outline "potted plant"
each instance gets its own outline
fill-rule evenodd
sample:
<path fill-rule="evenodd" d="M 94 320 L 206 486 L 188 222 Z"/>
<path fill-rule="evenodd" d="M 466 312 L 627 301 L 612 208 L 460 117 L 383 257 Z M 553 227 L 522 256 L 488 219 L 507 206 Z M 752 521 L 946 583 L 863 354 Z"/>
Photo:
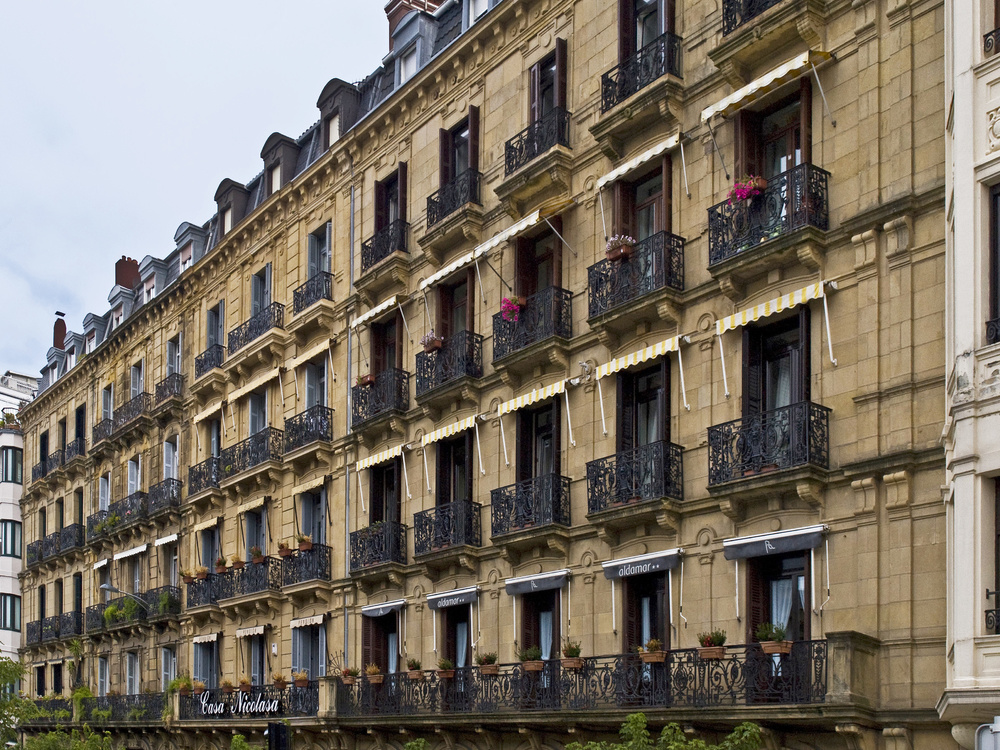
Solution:
<path fill-rule="evenodd" d="M 311 536 L 307 534 L 301 533 L 296 535 L 296 539 L 298 543 L 300 551 L 307 551 L 312 549 L 313 543 Z"/>
<path fill-rule="evenodd" d="M 354 685 L 356 679 L 360 673 L 360 669 L 356 667 L 343 667 L 340 674 L 342 683 L 346 686 Z"/>
<path fill-rule="evenodd" d="M 288 557 L 293 554 L 293 550 L 289 546 L 287 542 L 282 539 L 279 543 L 278 552 L 280 557 Z"/>
<path fill-rule="evenodd" d="M 735 182 L 728 194 L 728 202 L 731 206 L 734 201 L 743 201 L 761 195 L 767 186 L 767 180 L 761 176 L 747 175 L 743 177 Z"/>
<path fill-rule="evenodd" d="M 227 569 L 226 560 L 224 556 L 221 553 L 215 562 L 215 569 L 217 574 L 225 573 Z"/>
<path fill-rule="evenodd" d="M 264 560 L 264 556 L 262 551 L 259 546 L 254 545 L 249 550 L 251 561 L 255 564 L 261 564 Z"/>
<path fill-rule="evenodd" d="M 238 555 L 234 554 L 230 556 L 230 561 L 233 569 L 238 570 L 244 568 L 245 562 Z"/>
<path fill-rule="evenodd" d="M 193 684 L 190 676 L 181 674 L 176 677 L 168 683 L 168 693 L 175 690 L 182 696 L 189 696 L 191 693 Z"/>
<path fill-rule="evenodd" d="M 296 672 L 292 672 L 293 683 L 295 687 L 308 687 L 309 681 L 307 669 Z"/>
<path fill-rule="evenodd" d="M 420 339 L 420 342 L 423 347 L 425 353 L 429 353 L 438 350 L 442 347 L 443 341 L 441 337 L 437 336 L 432 328 L 431 330 Z"/>
<path fill-rule="evenodd" d="M 252 687 L 252 683 L 249 677 L 244 675 L 239 678 L 239 690 L 244 693 L 249 693 Z"/>
<path fill-rule="evenodd" d="M 447 658 L 443 658 L 438 660 L 438 678 L 443 680 L 454 679 L 455 667 L 453 662 Z"/>
<path fill-rule="evenodd" d="M 503 297 L 501 303 L 501 313 L 503 321 L 512 322 L 518 322 L 521 308 L 525 306 L 525 301 L 523 297 L 515 297 L 513 298 Z"/>
<path fill-rule="evenodd" d="M 182 581 L 186 584 L 192 584 L 195 579 L 193 571 L 184 568 L 181 572 Z"/>
<path fill-rule="evenodd" d="M 279 690 L 283 690 L 287 687 L 288 683 L 286 678 L 283 673 L 277 671 L 272 673 L 272 677 L 275 688 Z"/>
<path fill-rule="evenodd" d="M 717 629 L 710 631 L 698 634 L 698 640 L 700 644 L 698 651 L 699 658 L 704 659 L 720 659 L 724 657 L 725 653 L 726 631 Z"/>
<path fill-rule="evenodd" d="M 498 656 L 496 652 L 487 652 L 485 653 L 477 653 L 475 659 L 482 675 L 498 675 L 499 665 L 497 664 Z"/>
<path fill-rule="evenodd" d="M 366 374 L 357 376 L 357 386 L 372 386 L 375 382 L 375 375 L 370 373 Z"/>
<path fill-rule="evenodd" d="M 224 694 L 232 694 L 234 691 L 234 685 L 232 681 L 228 679 L 223 679 L 220 684 L 221 689 Z"/>
<path fill-rule="evenodd" d="M 580 655 L 581 653 L 581 643 L 571 641 L 567 638 L 564 642 L 562 649 L 563 658 L 561 660 L 563 668 L 570 669 L 581 669 L 583 666 L 583 659 Z"/>
<path fill-rule="evenodd" d="M 204 693 L 206 688 L 206 684 L 202 681 L 198 680 L 192 680 L 192 692 L 197 695 Z"/>
<path fill-rule="evenodd" d="M 208 573 L 208 568 L 204 566 L 197 566 L 195 569 L 195 578 L 199 580 L 206 580 Z"/>
<path fill-rule="evenodd" d="M 365 666 L 365 673 L 370 684 L 382 684 L 384 677 L 379 666 L 373 662 Z"/>
<path fill-rule="evenodd" d="M 653 638 L 648 640 L 644 647 L 639 647 L 637 650 L 643 663 L 647 664 L 656 663 L 664 663 L 666 655 L 662 648 L 662 643 L 659 639 Z"/>
<path fill-rule="evenodd" d="M 613 236 L 608 239 L 606 245 L 606 256 L 609 261 L 618 261 L 625 260 L 631 257 L 633 253 L 636 240 L 630 236 L 622 234 Z"/>
<path fill-rule="evenodd" d="M 415 681 L 422 681 L 424 678 L 424 674 L 421 668 L 421 663 L 419 659 L 411 658 L 407 658 L 408 678 Z"/>
<path fill-rule="evenodd" d="M 757 628 L 755 632 L 756 637 L 760 643 L 761 648 L 765 654 L 789 654 L 792 646 L 793 641 L 785 639 L 786 634 L 786 630 L 785 626 L 768 623 L 762 623 Z"/>
<path fill-rule="evenodd" d="M 522 666 L 525 671 L 541 671 L 544 667 L 544 663 L 541 658 L 542 654 L 541 650 L 539 646 L 532 646 L 522 649 L 519 653 L 519 657 L 522 663 Z"/>

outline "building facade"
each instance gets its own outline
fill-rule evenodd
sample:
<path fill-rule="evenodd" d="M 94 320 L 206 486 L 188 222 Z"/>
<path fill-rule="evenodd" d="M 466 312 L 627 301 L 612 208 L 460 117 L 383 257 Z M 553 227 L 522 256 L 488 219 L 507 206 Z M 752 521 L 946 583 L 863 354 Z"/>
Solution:
<path fill-rule="evenodd" d="M 318 96 L 319 121 L 296 139 L 273 133 L 261 149 L 262 172 L 247 184 L 223 179 L 210 221 L 182 224 L 166 257 L 119 260 L 108 308 L 47 353 L 42 392 L 23 415 L 30 475 L 23 503 L 27 549 L 24 652 L 35 697 L 86 682 L 96 695 L 73 718 L 110 726 L 123 746 L 223 748 L 233 726 L 260 740 L 268 722 L 287 719 L 294 747 L 397 746 L 418 735 L 436 747 L 557 748 L 583 736 L 614 734 L 626 715 L 640 709 L 655 723 L 676 720 L 710 737 L 745 719 L 765 723 L 769 747 L 953 748 L 949 722 L 935 710 L 946 682 L 946 511 L 940 501 L 944 473 L 945 167 L 942 121 L 944 6 L 938 1 L 773 2 L 484 0 L 389 2 L 390 51 L 379 70 L 355 86 L 334 78 Z M 165 694 L 180 673 L 206 684 L 200 695 Z M 726 631 L 723 651 L 699 651 L 700 633 Z"/>

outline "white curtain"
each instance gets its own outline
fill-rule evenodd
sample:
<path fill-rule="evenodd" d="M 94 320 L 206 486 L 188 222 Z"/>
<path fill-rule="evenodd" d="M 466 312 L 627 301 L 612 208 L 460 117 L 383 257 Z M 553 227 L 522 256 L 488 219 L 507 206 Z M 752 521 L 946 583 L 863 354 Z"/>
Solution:
<path fill-rule="evenodd" d="M 651 597 L 642 597 L 640 601 L 640 607 L 641 613 L 640 626 L 641 632 L 640 636 L 642 645 L 645 645 L 653 636 L 652 632 L 651 611 Z"/>
<path fill-rule="evenodd" d="M 551 658 L 553 633 L 553 611 L 539 612 L 539 625 L 541 656 L 542 660 L 547 660 Z"/>
<path fill-rule="evenodd" d="M 770 395 L 772 403 L 767 406 L 768 410 L 779 408 L 790 405 L 791 401 L 791 356 L 785 356 L 769 365 L 771 384 L 771 391 Z"/>
<path fill-rule="evenodd" d="M 772 620 L 772 624 L 787 628 L 792 605 L 793 589 L 793 580 L 789 579 L 783 579 L 771 582 Z"/>
<path fill-rule="evenodd" d="M 456 624 L 455 638 L 456 648 L 456 668 L 463 668 L 467 666 L 466 662 L 467 658 L 468 638 L 468 623 L 460 622 Z"/>
<path fill-rule="evenodd" d="M 391 674 L 397 672 L 398 666 L 398 633 L 390 633 L 387 638 L 388 644 L 388 673 Z"/>

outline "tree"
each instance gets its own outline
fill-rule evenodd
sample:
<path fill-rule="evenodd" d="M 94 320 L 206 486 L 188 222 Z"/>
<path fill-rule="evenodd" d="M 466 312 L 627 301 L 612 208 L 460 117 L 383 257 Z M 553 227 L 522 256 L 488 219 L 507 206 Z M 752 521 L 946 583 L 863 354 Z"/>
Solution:
<path fill-rule="evenodd" d="M 711 745 L 699 739 L 689 739 L 676 723 L 667 724 L 654 744 L 647 726 L 647 721 L 643 712 L 628 715 L 619 732 L 621 742 L 591 741 L 584 744 L 577 742 L 566 745 L 566 750 L 758 750 L 762 742 L 759 725 L 748 722 L 741 723 L 718 745 Z"/>
<path fill-rule="evenodd" d="M 112 750 L 112 741 L 110 732 L 96 733 L 85 725 L 82 730 L 73 730 L 71 734 L 61 730 L 51 731 L 26 738 L 24 745 L 24 750 Z"/>
<path fill-rule="evenodd" d="M 24 721 L 34 715 L 37 711 L 35 704 L 19 695 L 16 690 L 18 681 L 22 679 L 25 673 L 25 665 L 6 657 L 0 657 L 0 742 L 7 743 L 15 740 L 17 729 Z"/>

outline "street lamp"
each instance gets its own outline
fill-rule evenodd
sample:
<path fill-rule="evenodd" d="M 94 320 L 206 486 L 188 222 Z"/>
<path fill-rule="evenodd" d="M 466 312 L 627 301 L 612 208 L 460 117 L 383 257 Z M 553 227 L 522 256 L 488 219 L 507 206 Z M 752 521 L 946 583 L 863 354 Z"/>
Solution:
<path fill-rule="evenodd" d="M 141 605 L 146 611 L 151 611 L 151 606 L 143 599 L 131 593 L 120 590 L 109 583 L 100 584 L 100 589 L 109 593 L 122 595 L 131 599 L 132 599 Z"/>

